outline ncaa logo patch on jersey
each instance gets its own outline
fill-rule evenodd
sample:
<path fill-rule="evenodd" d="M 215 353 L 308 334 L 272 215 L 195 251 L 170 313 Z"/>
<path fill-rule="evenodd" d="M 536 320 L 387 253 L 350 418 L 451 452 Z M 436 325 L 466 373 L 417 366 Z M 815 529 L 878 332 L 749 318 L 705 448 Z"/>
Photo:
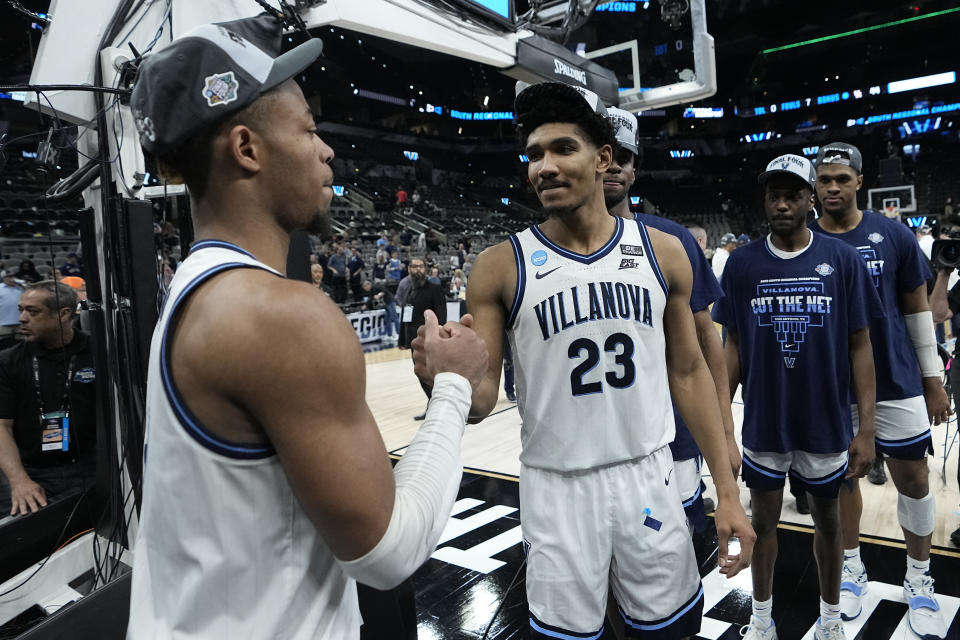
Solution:
<path fill-rule="evenodd" d="M 827 263 L 822 263 L 815 267 L 815 271 L 822 276 L 828 276 L 832 274 L 835 270 L 832 266 Z"/>
<path fill-rule="evenodd" d="M 546 263 L 548 257 L 546 252 L 542 250 L 539 250 L 534 252 L 531 256 L 531 263 L 535 266 L 541 266 Z"/>
<path fill-rule="evenodd" d="M 620 247 L 622 255 L 635 256 L 643 256 L 644 254 L 642 246 L 636 245 L 625 244 L 621 244 Z M 620 268 L 624 268 L 622 264 Z"/>
<path fill-rule="evenodd" d="M 867 236 L 867 239 L 872 243 L 877 244 L 883 241 L 884 237 L 880 233 L 874 232 Z"/>
<path fill-rule="evenodd" d="M 623 258 L 620 263 L 619 270 L 629 269 L 633 268 L 634 269 L 639 266 L 633 258 Z"/>

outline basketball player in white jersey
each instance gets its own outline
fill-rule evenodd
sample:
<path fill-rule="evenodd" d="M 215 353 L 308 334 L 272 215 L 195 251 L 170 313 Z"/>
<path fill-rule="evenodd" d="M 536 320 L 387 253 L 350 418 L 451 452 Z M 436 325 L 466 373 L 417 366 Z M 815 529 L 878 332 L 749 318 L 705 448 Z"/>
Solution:
<path fill-rule="evenodd" d="M 424 377 L 433 377 L 433 395 L 425 422 L 400 463 L 392 471 L 380 434 L 364 399 L 364 362 L 355 333 L 338 307 L 310 285 L 284 278 L 290 232 L 323 222 L 332 196 L 331 149 L 321 140 L 303 94 L 291 79 L 319 56 L 323 44 L 315 38 L 280 56 L 281 29 L 271 18 L 261 17 L 194 28 L 142 63 L 131 98 L 142 145 L 169 174 L 179 173 L 190 189 L 197 241 L 175 276 L 153 338 L 149 369 L 143 499 L 134 554 L 128 638 L 258 638 L 357 640 L 361 623 L 354 580 L 385 590 L 409 576 L 430 555 L 448 519 L 461 477 L 459 450 L 473 387 L 486 371 L 487 349 L 467 326 L 448 322 L 442 339 L 434 316 L 427 317 Z"/>
<path fill-rule="evenodd" d="M 677 239 L 606 212 L 602 182 L 616 142 L 596 95 L 557 83 L 546 83 L 522 89 L 516 100 L 517 126 L 529 163 L 528 176 L 549 218 L 485 251 L 477 258 L 468 285 L 467 304 L 489 349 L 489 370 L 474 394 L 471 419 L 478 422 L 493 409 L 498 395 L 504 331 L 513 351 L 519 412 L 523 420 L 520 486 L 521 521 L 527 552 L 526 584 L 532 638 L 599 638 L 603 633 L 608 581 L 614 593 L 628 634 L 634 637 L 679 638 L 695 634 L 700 628 L 703 593 L 667 446 L 674 436 L 671 391 L 711 467 L 718 491 L 717 522 L 721 571 L 730 577 L 748 565 L 753 538 L 730 470 L 713 382 L 700 353 L 689 305 L 692 271 Z M 728 557 L 727 544 L 732 534 L 741 538 L 741 555 Z M 414 344 L 416 362 L 422 358 L 420 338 Z"/>

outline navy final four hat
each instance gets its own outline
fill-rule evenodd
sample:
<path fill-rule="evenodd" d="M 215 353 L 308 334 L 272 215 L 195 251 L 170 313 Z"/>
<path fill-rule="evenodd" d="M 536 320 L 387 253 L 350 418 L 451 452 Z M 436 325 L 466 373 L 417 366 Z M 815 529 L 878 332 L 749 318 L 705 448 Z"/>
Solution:
<path fill-rule="evenodd" d="M 322 54 L 323 44 L 319 38 L 312 38 L 285 53 L 281 53 L 282 27 L 272 16 L 262 15 L 228 22 L 201 25 L 183 34 L 158 52 L 145 56 L 140 65 L 131 96 L 131 104 L 142 147 L 152 155 L 161 155 L 174 150 L 192 136 L 207 131 L 254 101 L 263 94 L 304 70 Z"/>

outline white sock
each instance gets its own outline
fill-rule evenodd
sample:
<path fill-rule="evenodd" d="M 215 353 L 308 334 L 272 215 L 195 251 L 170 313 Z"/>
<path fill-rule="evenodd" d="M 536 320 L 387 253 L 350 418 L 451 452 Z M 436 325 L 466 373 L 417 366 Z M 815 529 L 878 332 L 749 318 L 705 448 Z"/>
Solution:
<path fill-rule="evenodd" d="M 772 623 L 772 595 L 768 600 L 764 601 L 752 600 L 752 614 L 763 622 L 768 628 Z"/>
<path fill-rule="evenodd" d="M 825 626 L 829 623 L 841 619 L 841 615 L 840 604 L 830 604 L 825 602 L 821 596 L 820 601 L 820 622 L 821 626 Z"/>
<path fill-rule="evenodd" d="M 907 555 L 907 568 L 906 575 L 907 579 L 919 577 L 929 572 L 930 566 L 930 560 L 922 561 L 914 559 Z"/>
<path fill-rule="evenodd" d="M 844 562 L 850 565 L 852 569 L 859 570 L 856 572 L 863 572 L 865 568 L 862 562 L 860 554 L 860 547 L 858 546 L 852 549 L 844 549 Z"/>

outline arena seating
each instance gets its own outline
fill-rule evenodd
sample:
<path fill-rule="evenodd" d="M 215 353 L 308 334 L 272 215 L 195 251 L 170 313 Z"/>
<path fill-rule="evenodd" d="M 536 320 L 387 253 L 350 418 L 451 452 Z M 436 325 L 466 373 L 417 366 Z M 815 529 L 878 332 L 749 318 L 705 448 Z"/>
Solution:
<path fill-rule="evenodd" d="M 66 262 L 67 253 L 77 251 L 79 240 L 79 213 L 82 203 L 79 199 L 67 203 L 51 204 L 44 197 L 45 190 L 60 177 L 68 174 L 77 167 L 74 159 L 72 165 L 65 159 L 60 169 L 53 174 L 37 171 L 32 160 L 16 156 L 13 151 L 10 155 L 0 183 L 0 257 L 4 269 L 17 268 L 21 260 L 32 259 L 40 273 L 45 275 Z"/>

